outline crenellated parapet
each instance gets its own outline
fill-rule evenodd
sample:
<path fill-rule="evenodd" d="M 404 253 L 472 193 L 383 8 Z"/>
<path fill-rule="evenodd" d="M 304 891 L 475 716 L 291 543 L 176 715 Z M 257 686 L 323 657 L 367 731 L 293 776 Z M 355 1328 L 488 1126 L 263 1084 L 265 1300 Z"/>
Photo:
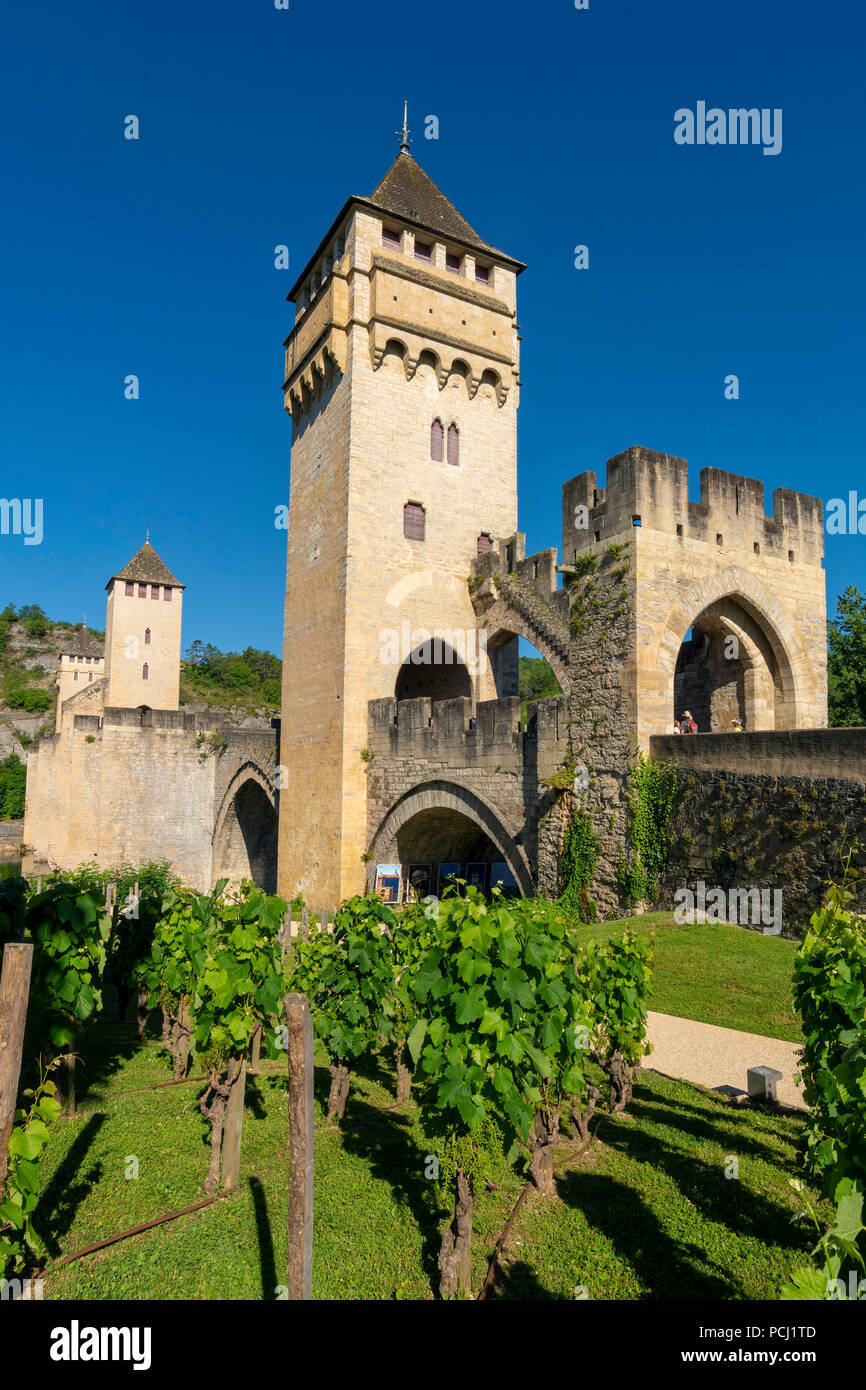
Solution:
<path fill-rule="evenodd" d="M 562 489 L 563 558 L 567 563 L 599 544 L 605 545 L 633 530 L 654 530 L 684 542 L 697 541 L 719 549 L 739 550 L 755 556 L 773 556 L 791 563 L 817 566 L 824 555 L 823 505 L 821 499 L 787 489 L 774 490 L 772 515 L 764 514 L 764 486 L 759 480 L 709 467 L 700 472 L 700 503 L 688 500 L 688 461 L 636 445 L 606 462 L 606 488 L 599 487 L 596 473 L 588 470 L 567 482 Z"/>

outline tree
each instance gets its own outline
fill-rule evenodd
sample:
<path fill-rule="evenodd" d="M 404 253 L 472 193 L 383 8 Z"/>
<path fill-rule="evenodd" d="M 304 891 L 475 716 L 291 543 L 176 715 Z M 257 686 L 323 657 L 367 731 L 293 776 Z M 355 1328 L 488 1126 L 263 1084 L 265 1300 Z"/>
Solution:
<path fill-rule="evenodd" d="M 205 658 L 205 651 L 203 642 L 197 638 L 185 652 L 185 659 L 195 666 L 201 665 Z"/>
<path fill-rule="evenodd" d="M 519 694 L 521 701 L 534 700 L 562 694 L 561 687 L 548 663 L 543 658 L 518 657 L 518 668 Z"/>
<path fill-rule="evenodd" d="M 13 753 L 0 762 L 0 820 L 17 820 L 23 818 L 25 801 L 26 767 L 17 754 Z"/>
<path fill-rule="evenodd" d="M 829 722 L 830 726 L 866 726 L 866 595 L 861 594 L 856 586 L 848 586 L 838 600 L 836 617 L 828 623 L 828 702 Z"/>

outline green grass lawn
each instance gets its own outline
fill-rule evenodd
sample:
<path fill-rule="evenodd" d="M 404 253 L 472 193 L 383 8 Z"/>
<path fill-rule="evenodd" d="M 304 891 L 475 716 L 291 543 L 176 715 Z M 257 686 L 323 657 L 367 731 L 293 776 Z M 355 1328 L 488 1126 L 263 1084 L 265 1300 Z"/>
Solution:
<path fill-rule="evenodd" d="M 791 1000 L 791 979 L 797 942 L 728 924 L 675 924 L 672 913 L 655 913 L 576 929 L 578 940 L 598 939 L 630 928 L 641 934 L 655 933 L 653 989 L 649 1008 L 659 1012 L 794 1042 L 803 1042 L 801 1028 Z"/>
<path fill-rule="evenodd" d="M 797 1205 L 786 1179 L 796 1174 L 795 1150 L 802 1118 L 741 1109 L 696 1088 L 646 1072 L 640 1078 L 627 1114 L 603 1118 L 593 1148 L 558 1169 L 556 1197 L 542 1200 L 533 1192 L 519 1214 L 497 1293 L 498 1298 L 572 1299 L 581 1284 L 593 1299 L 773 1299 L 785 1277 L 811 1245 L 810 1232 L 795 1220 Z M 106 1038 L 79 1068 L 82 1113 L 73 1121 L 57 1123 L 45 1154 L 36 1231 L 49 1262 L 119 1231 L 201 1199 L 208 1163 L 207 1128 L 198 1110 L 199 1083 L 131 1095 L 120 1092 L 169 1079 L 168 1060 L 158 1045 L 112 1044 Z M 323 1064 L 316 1073 L 314 1298 L 322 1299 L 430 1299 L 437 1284 L 436 1256 L 447 1213 L 434 1184 L 424 1178 L 425 1141 L 416 1104 L 393 1108 L 394 1077 L 374 1061 L 367 1075 L 356 1077 L 342 1131 L 322 1122 L 329 1077 Z M 239 1190 L 217 1204 L 48 1273 L 44 1295 L 52 1299 L 270 1299 L 285 1279 L 288 1164 L 287 1084 L 284 1064 L 267 1062 L 268 1075 L 249 1079 Z M 480 1288 L 491 1251 L 524 1183 L 522 1177 L 502 1161 L 493 1177 L 498 1188 L 475 1204 L 473 1287 Z M 739 1162 L 739 1179 L 724 1177 L 732 1154 Z M 135 1157 L 139 1177 L 125 1177 Z"/>

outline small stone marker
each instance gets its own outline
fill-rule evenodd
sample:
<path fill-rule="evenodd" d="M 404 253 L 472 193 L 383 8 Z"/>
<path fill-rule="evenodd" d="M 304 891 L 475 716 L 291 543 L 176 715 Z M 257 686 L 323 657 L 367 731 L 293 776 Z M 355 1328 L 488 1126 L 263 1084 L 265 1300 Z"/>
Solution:
<path fill-rule="evenodd" d="M 756 1099 L 775 1102 L 777 1098 L 776 1090 L 777 1084 L 783 1077 L 783 1073 L 771 1067 L 763 1065 L 747 1069 L 747 1083 L 749 1096 Z"/>

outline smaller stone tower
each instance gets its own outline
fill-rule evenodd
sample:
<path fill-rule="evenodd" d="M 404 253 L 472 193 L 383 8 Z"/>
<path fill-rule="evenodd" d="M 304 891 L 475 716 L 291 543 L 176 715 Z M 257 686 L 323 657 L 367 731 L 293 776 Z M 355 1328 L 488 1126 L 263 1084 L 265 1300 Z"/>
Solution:
<path fill-rule="evenodd" d="M 55 726 L 59 732 L 61 725 L 62 708 L 65 702 L 73 696 L 78 695 L 102 680 L 104 673 L 104 656 L 103 645 L 88 632 L 86 622 L 81 629 L 65 637 L 59 650 L 55 684 L 58 690 Z"/>
<path fill-rule="evenodd" d="M 162 710 L 178 710 L 181 639 L 182 595 L 184 589 L 147 540 L 137 553 L 108 583 L 105 653 L 105 707 L 137 708 L 142 706 Z"/>

